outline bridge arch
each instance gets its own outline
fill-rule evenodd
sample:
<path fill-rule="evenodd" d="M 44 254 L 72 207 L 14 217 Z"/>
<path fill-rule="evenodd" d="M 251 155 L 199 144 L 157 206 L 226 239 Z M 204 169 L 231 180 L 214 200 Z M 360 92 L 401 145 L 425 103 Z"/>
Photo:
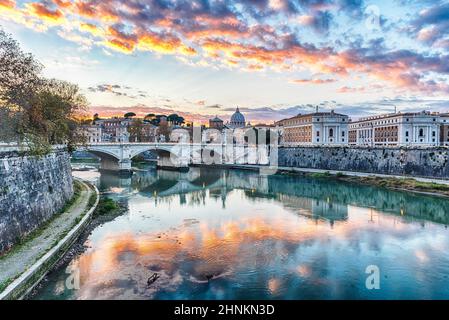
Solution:
<path fill-rule="evenodd" d="M 91 149 L 93 148 L 87 148 L 86 151 L 100 158 L 106 157 L 110 157 L 116 159 L 118 162 L 120 159 L 120 157 L 116 154 L 113 152 L 106 150 L 100 149 L 102 150 Z"/>

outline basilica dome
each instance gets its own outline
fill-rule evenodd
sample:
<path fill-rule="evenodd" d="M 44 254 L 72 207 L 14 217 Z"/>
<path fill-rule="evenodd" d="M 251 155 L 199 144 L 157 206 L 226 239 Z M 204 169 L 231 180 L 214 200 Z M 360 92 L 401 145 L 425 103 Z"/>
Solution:
<path fill-rule="evenodd" d="M 237 106 L 236 112 L 232 115 L 230 123 L 230 126 L 234 128 L 238 128 L 245 127 L 246 123 L 246 121 L 244 115 L 240 112 L 238 107 Z"/>

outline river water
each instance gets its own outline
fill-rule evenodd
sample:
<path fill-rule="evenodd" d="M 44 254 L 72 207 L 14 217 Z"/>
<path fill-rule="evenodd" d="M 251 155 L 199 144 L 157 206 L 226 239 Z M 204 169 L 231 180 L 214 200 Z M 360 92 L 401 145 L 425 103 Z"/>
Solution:
<path fill-rule="evenodd" d="M 420 195 L 328 180 L 285 175 L 262 176 L 254 172 L 192 168 L 187 174 L 146 168 L 129 178 L 92 171 L 74 173 L 96 183 L 103 195 L 121 201 L 129 209 L 125 214 L 95 229 L 86 242 L 87 250 L 69 263 L 52 273 L 37 294 L 34 299 L 449 299 L 449 199 Z M 379 280 L 380 289 L 369 290 L 366 285 L 368 266 L 380 270 L 369 280 Z M 147 279 L 156 273 L 160 277 L 148 286 Z"/>

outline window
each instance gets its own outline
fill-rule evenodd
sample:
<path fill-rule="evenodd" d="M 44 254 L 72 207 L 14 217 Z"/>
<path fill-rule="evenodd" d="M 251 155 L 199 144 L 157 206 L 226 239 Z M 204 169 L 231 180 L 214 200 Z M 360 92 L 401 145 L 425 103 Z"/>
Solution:
<path fill-rule="evenodd" d="M 424 136 L 424 132 L 423 129 L 420 129 L 419 132 L 419 137 L 423 137 Z M 422 140 L 421 141 L 422 143 Z"/>
<path fill-rule="evenodd" d="M 329 130 L 329 135 L 330 137 L 334 137 L 334 130 L 332 129 Z"/>
<path fill-rule="evenodd" d="M 409 137 L 409 131 L 406 131 L 405 134 L 406 137 Z"/>
<path fill-rule="evenodd" d="M 436 136 L 436 132 L 434 130 L 432 133 L 433 138 L 434 137 Z"/>
<path fill-rule="evenodd" d="M 319 136 L 320 138 L 320 132 L 318 130 L 316 134 L 318 138 Z"/>
<path fill-rule="evenodd" d="M 342 137 L 345 137 L 345 131 L 342 131 Z"/>
<path fill-rule="evenodd" d="M 320 142 L 320 139 L 318 137 L 317 142 Z"/>

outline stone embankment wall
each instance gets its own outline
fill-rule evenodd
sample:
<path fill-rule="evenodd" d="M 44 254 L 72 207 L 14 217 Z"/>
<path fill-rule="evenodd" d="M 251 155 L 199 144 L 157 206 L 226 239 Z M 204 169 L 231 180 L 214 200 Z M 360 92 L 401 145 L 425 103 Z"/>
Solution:
<path fill-rule="evenodd" d="M 449 178 L 449 148 L 372 148 L 350 147 L 282 147 L 279 150 L 279 166 L 305 168 L 329 170 L 362 172 L 383 174 L 443 178 Z"/>
<path fill-rule="evenodd" d="M 58 150 L 43 157 L 23 156 L 11 151 L 5 152 L 0 149 L 0 256 L 2 254 L 61 210 L 74 193 L 69 154 L 62 150 Z"/>

